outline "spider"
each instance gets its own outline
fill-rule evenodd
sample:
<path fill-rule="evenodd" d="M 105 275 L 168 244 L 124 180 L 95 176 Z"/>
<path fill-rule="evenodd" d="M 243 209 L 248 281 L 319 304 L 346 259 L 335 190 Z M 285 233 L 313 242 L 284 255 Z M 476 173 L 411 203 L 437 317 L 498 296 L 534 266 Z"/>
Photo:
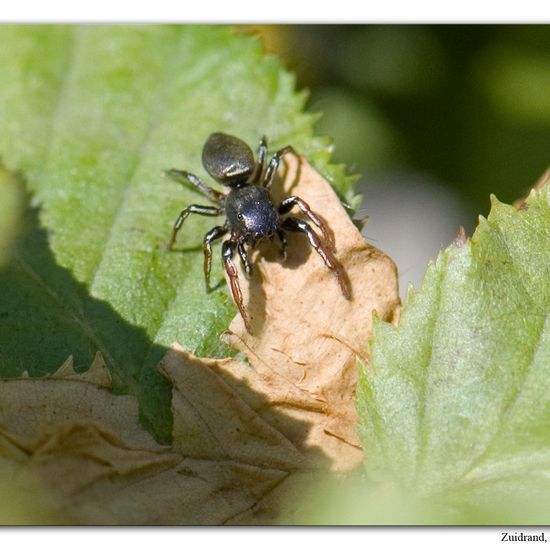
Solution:
<path fill-rule="evenodd" d="M 252 151 L 246 143 L 237 137 L 218 132 L 210 135 L 202 150 L 202 162 L 209 175 L 219 183 L 230 188 L 227 194 L 214 190 L 195 175 L 183 170 L 172 169 L 162 172 L 181 183 L 188 182 L 218 206 L 190 205 L 181 211 L 174 225 L 167 249 L 172 250 L 178 233 L 187 217 L 192 213 L 208 216 L 226 215 L 225 224 L 216 226 L 206 233 L 203 240 L 204 270 L 207 291 L 211 290 L 209 281 L 210 277 L 212 252 L 211 243 L 229 233 L 229 238 L 222 243 L 222 262 L 229 279 L 232 296 L 249 333 L 250 325 L 244 305 L 236 267 L 233 258 L 237 251 L 246 274 L 251 276 L 253 268 L 248 256 L 246 245 L 253 247 L 263 239 L 277 236 L 280 242 L 282 257 L 286 259 L 288 231 L 305 233 L 311 246 L 317 251 L 326 265 L 335 275 L 345 298 L 350 300 L 350 292 L 340 267 L 333 255 L 334 246 L 324 222 L 314 213 L 306 202 L 297 196 L 286 196 L 278 205 L 274 204 L 270 191 L 278 168 L 283 156 L 288 153 L 297 154 L 290 145 L 277 151 L 266 166 L 267 144 L 265 136 L 260 142 L 256 162 Z M 324 244 L 308 223 L 302 220 L 288 215 L 295 205 L 320 230 L 326 243 Z"/>

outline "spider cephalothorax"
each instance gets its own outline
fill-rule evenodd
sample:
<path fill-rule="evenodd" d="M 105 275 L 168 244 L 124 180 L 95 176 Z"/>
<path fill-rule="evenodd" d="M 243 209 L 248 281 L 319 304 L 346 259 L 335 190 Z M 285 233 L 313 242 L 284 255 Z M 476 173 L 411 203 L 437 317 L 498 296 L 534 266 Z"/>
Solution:
<path fill-rule="evenodd" d="M 211 242 L 229 234 L 222 246 L 222 257 L 225 270 L 229 278 L 232 295 L 246 326 L 250 330 L 249 320 L 245 310 L 236 267 L 232 260 L 236 251 L 247 274 L 252 274 L 252 266 L 248 257 L 246 246 L 253 246 L 263 239 L 277 236 L 281 244 L 283 256 L 286 257 L 287 231 L 305 233 L 311 245 L 319 254 L 328 268 L 335 274 L 344 296 L 349 299 L 350 293 L 340 267 L 333 255 L 333 243 L 324 223 L 310 208 L 306 202 L 296 196 L 287 196 L 277 206 L 273 201 L 270 190 L 281 159 L 287 153 L 295 151 L 289 145 L 276 152 L 265 167 L 267 145 L 264 137 L 260 142 L 257 162 L 250 147 L 240 139 L 223 133 L 213 133 L 204 144 L 202 156 L 203 165 L 213 179 L 231 189 L 225 194 L 212 189 L 193 174 L 176 169 L 166 170 L 166 174 L 180 181 L 188 181 L 218 206 L 191 205 L 182 210 L 174 225 L 168 248 L 172 249 L 177 233 L 190 213 L 212 216 L 226 215 L 225 224 L 214 227 L 206 234 L 203 241 L 205 279 L 208 290 L 212 255 Z M 324 244 L 306 221 L 288 215 L 294 206 L 298 207 L 302 212 L 323 234 Z"/>

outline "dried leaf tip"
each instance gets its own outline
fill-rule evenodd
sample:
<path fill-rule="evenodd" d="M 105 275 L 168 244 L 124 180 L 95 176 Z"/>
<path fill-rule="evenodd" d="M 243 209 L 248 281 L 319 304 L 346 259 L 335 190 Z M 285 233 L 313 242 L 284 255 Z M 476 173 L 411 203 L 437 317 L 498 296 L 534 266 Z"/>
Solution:
<path fill-rule="evenodd" d="M 550 166 L 546 170 L 533 186 L 530 191 L 527 195 L 521 198 L 514 201 L 513 206 L 518 210 L 523 211 L 528 209 L 528 205 L 526 201 L 533 191 L 540 191 L 546 183 L 550 182 Z"/>
<path fill-rule="evenodd" d="M 468 238 L 464 227 L 461 225 L 455 238 L 453 241 L 453 245 L 457 247 L 463 247 L 466 243 Z"/>

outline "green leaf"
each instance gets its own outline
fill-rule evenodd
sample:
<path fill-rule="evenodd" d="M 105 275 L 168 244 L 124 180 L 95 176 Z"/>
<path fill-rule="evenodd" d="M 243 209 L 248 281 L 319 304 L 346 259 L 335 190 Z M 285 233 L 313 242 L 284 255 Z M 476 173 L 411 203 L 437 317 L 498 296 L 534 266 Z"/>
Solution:
<path fill-rule="evenodd" d="M 0 269 L 11 258 L 13 241 L 16 239 L 19 228 L 19 220 L 22 208 L 22 195 L 20 183 L 16 175 L 12 174 L 8 171 L 0 164 Z"/>
<path fill-rule="evenodd" d="M 289 143 L 305 154 L 344 196 L 351 197 L 352 182 L 340 167 L 329 166 L 328 142 L 312 136 L 313 115 L 302 113 L 305 96 L 294 91 L 294 78 L 274 59 L 264 55 L 257 40 L 224 26 L 7 26 L 0 29 L 0 71 L 3 80 L 0 89 L 0 157 L 9 171 L 22 173 L 35 208 L 27 210 L 24 233 L 18 243 L 15 260 L 0 274 L 0 375 L 13 377 L 25 371 L 37 376 L 55 370 L 72 353 L 76 370 L 88 369 L 97 350 L 103 354 L 119 391 L 129 391 L 139 397 L 145 420 L 160 439 L 167 440 L 170 433 L 169 390 L 155 366 L 174 340 L 196 354 L 219 357 L 231 352 L 218 338 L 236 311 L 223 282 L 220 262 L 214 262 L 213 281 L 221 281 L 216 291 L 206 294 L 202 274 L 201 241 L 212 220 L 197 217 L 188 221 L 179 238 L 180 253 L 166 253 L 165 247 L 173 222 L 185 204 L 207 202 L 201 195 L 160 176 L 162 169 L 178 167 L 206 177 L 200 161 L 201 147 L 212 131 L 234 133 L 253 145 L 265 134 L 272 150 Z"/>
<path fill-rule="evenodd" d="M 368 518 L 386 522 L 549 523 L 550 482 L 550 188 L 549 184 L 532 193 L 521 211 L 494 200 L 489 219 L 482 219 L 471 241 L 458 240 L 429 267 L 421 293 L 410 291 L 398 329 L 380 321 L 375 326 L 371 364 L 361 370 L 358 397 L 362 440 L 366 454 L 365 465 L 370 482 L 392 488 L 413 501 L 404 517 L 394 498 L 384 511 Z"/>

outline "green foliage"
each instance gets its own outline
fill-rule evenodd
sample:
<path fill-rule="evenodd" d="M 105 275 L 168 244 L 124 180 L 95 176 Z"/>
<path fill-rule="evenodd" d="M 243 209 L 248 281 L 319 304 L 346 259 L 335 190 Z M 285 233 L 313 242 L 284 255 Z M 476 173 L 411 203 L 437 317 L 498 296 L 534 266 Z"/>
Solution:
<path fill-rule="evenodd" d="M 495 200 L 488 219 L 482 219 L 471 241 L 453 243 L 428 270 L 421 293 L 410 291 L 399 328 L 377 321 L 372 350 L 372 363 L 361 371 L 358 400 L 368 479 L 416 500 L 405 516 L 409 521 L 495 523 L 547 523 L 550 519 L 549 504 L 550 440 L 550 232 L 550 189 L 548 185 L 530 196 L 525 209 L 519 211 Z M 389 508 L 384 520 L 392 522 Z"/>
<path fill-rule="evenodd" d="M 21 211 L 21 187 L 17 177 L 9 172 L 0 165 L 0 268 L 10 259 L 12 252 L 12 245 L 17 235 L 19 228 L 19 219 Z"/>
<path fill-rule="evenodd" d="M 519 126 L 545 129 L 547 137 L 550 124 L 550 96 L 543 90 L 548 90 L 550 85 L 550 55 L 535 55 L 531 52 L 519 51 L 500 46 L 485 52 L 480 62 L 478 73 L 486 94 L 491 99 L 491 106 L 496 114 L 508 119 Z"/>
<path fill-rule="evenodd" d="M 72 353 L 77 371 L 88 368 L 97 350 L 101 351 L 113 374 L 116 389 L 138 395 L 146 422 L 163 441 L 170 432 L 168 388 L 156 370 L 157 362 L 174 340 L 199 355 L 223 356 L 231 352 L 218 339 L 236 311 L 223 283 L 211 294 L 205 294 L 200 243 L 212 219 L 191 218 L 180 235 L 180 253 L 166 253 L 165 247 L 174 219 L 186 204 L 206 201 L 202 196 L 160 176 L 163 168 L 179 167 L 206 176 L 200 162 L 201 147 L 209 133 L 220 130 L 238 135 L 253 145 L 265 133 L 272 149 L 290 143 L 309 157 L 349 200 L 352 184 L 340 167 L 329 166 L 328 143 L 312 137 L 313 116 L 302 113 L 305 95 L 295 93 L 293 77 L 273 58 L 265 58 L 256 39 L 236 33 L 226 26 L 7 26 L 0 29 L 0 71 L 3 80 L 0 89 L 0 158 L 9 171 L 21 173 L 35 208 L 28 209 L 15 260 L 0 273 L 0 375 L 13 377 L 25 371 L 37 376 L 55 370 Z M 223 280 L 219 262 L 214 263 L 213 281 Z"/>
<path fill-rule="evenodd" d="M 489 219 L 482 219 L 471 241 L 457 240 L 429 267 L 421 292 L 410 290 L 398 328 L 377 319 L 373 338 L 371 364 L 360 367 L 357 406 L 360 417 L 360 434 L 365 454 L 365 470 L 343 479 L 327 479 L 306 492 L 299 515 L 287 520 L 301 524 L 544 524 L 550 523 L 550 206 L 550 183 L 530 195 L 525 209 L 519 211 L 494 199 Z"/>

